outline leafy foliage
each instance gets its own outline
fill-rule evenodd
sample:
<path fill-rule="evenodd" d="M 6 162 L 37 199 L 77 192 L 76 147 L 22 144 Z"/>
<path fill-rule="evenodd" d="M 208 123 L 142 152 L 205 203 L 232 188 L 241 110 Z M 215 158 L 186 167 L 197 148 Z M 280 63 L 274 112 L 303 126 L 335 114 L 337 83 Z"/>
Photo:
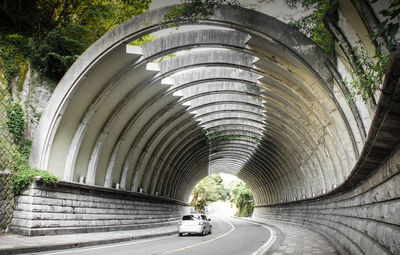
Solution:
<path fill-rule="evenodd" d="M 9 84 L 19 72 L 20 78 L 16 87 L 22 91 L 22 84 L 29 62 L 43 74 L 55 81 L 59 80 L 78 57 L 88 46 L 109 30 L 131 18 L 148 10 L 151 0 L 31 0 L 27 1 L 17 0 L 3 0 L 0 6 L 0 68 L 4 69 L 5 77 Z M 19 148 L 13 152 L 13 170 L 14 190 L 17 195 L 34 180 L 36 176 L 41 176 L 44 183 L 51 184 L 57 182 L 57 178 L 46 171 L 30 168 L 28 160 L 32 142 L 23 140 L 25 125 L 25 116 L 20 104 L 12 103 L 7 110 L 8 120 L 6 124 L 8 129 L 13 135 L 14 142 Z"/>
<path fill-rule="evenodd" d="M 378 38 L 385 38 L 386 43 L 385 44 L 386 49 L 390 51 L 395 49 L 396 45 L 396 35 L 399 29 L 399 25 L 398 18 L 400 14 L 400 1 L 393 1 L 389 8 L 381 11 L 380 12 L 386 19 L 380 24 L 376 33 L 372 35 L 372 39 L 377 46 L 376 50 L 377 55 L 382 53 L 382 45 L 378 42 Z M 373 0 L 372 3 L 377 2 L 377 0 Z"/>
<path fill-rule="evenodd" d="M 157 37 L 151 34 L 150 34 L 143 36 L 129 43 L 129 45 L 138 46 L 142 46 L 148 43 L 157 39 Z"/>
<path fill-rule="evenodd" d="M 0 63 L 0 68 L 4 70 L 6 80 L 9 81 L 20 71 L 20 67 L 24 59 L 30 58 L 33 50 L 35 48 L 35 44 L 32 38 L 28 38 L 20 34 L 5 34 L 0 32 L 0 57 L 2 61 L 2 66 Z"/>
<path fill-rule="evenodd" d="M 13 181 L 13 189 L 15 194 L 17 195 L 20 193 L 33 182 L 35 181 L 36 176 L 41 176 L 42 180 L 45 184 L 52 185 L 56 184 L 58 181 L 57 177 L 46 171 L 41 170 L 29 167 L 29 156 L 32 146 L 32 141 L 28 140 L 23 140 L 23 131 L 25 127 L 25 117 L 23 112 L 19 104 L 14 103 L 16 109 L 12 115 L 18 116 L 14 118 L 17 120 L 12 122 L 17 122 L 16 128 L 12 132 L 15 136 L 15 131 L 19 132 L 18 149 L 14 151 L 12 156 L 13 168 L 13 173 L 12 177 Z"/>
<path fill-rule="evenodd" d="M 231 191 L 232 193 L 231 202 L 234 203 L 237 209 L 236 216 L 243 217 L 247 217 L 252 215 L 254 208 L 254 199 L 252 191 L 250 189 L 247 184 L 241 181 L 240 182 L 236 182 L 231 184 Z"/>
<path fill-rule="evenodd" d="M 25 121 L 26 123 L 24 112 L 20 104 L 13 102 L 7 107 L 6 111 L 8 119 L 6 123 L 8 128 L 9 132 L 13 134 L 14 143 L 19 146 L 21 146 L 22 145 L 25 126 Z"/>
<path fill-rule="evenodd" d="M 323 23 L 323 18 L 326 13 L 331 8 L 329 0 L 287 0 L 286 3 L 291 8 L 296 8 L 300 4 L 304 7 L 308 9 L 313 9 L 312 13 L 308 15 L 297 20 L 293 20 L 288 24 L 290 24 L 296 27 L 318 45 L 327 53 L 332 53 L 333 51 L 334 42 L 333 37 Z"/>
<path fill-rule="evenodd" d="M 184 20 L 188 22 L 196 22 L 201 19 L 205 19 L 214 14 L 215 10 L 224 6 L 240 6 L 239 0 L 184 0 L 182 5 L 176 5 L 171 7 L 168 13 L 164 16 L 163 22 L 169 24 L 170 27 L 177 27 L 180 21 Z"/>
<path fill-rule="evenodd" d="M 396 38 L 399 28 L 398 16 L 400 13 L 400 2 L 396 1 L 390 5 L 388 9 L 382 10 L 380 13 L 386 18 L 379 26 L 377 32 L 372 34 L 371 38 L 375 45 L 375 55 L 371 57 L 367 52 L 364 47 L 361 46 L 361 42 L 359 42 L 359 46 L 351 47 L 348 45 L 343 45 L 347 50 L 352 53 L 356 66 L 353 72 L 355 78 L 351 81 L 344 80 L 345 84 L 349 87 L 352 99 L 357 95 L 359 95 L 365 103 L 381 88 L 388 63 L 388 55 L 385 50 L 393 51 L 396 47 Z M 382 38 L 383 42 L 378 39 Z"/>
<path fill-rule="evenodd" d="M 355 59 L 356 67 L 352 74 L 356 77 L 353 80 L 349 81 L 345 78 L 344 82 L 348 87 L 350 92 L 351 98 L 355 98 L 357 95 L 361 97 L 364 102 L 367 102 L 369 98 L 371 98 L 377 90 L 379 90 L 382 84 L 388 61 L 387 57 L 382 54 L 378 54 L 371 58 L 368 54 L 364 47 L 360 46 L 358 47 L 354 47 L 344 46 L 355 55 Z"/>
<path fill-rule="evenodd" d="M 45 171 L 40 170 L 33 168 L 29 167 L 29 157 L 31 149 L 32 143 L 30 140 L 24 140 L 24 132 L 26 121 L 25 115 L 23 110 L 20 104 L 14 102 L 9 105 L 6 110 L 8 119 L 6 123 L 8 128 L 9 132 L 13 134 L 13 138 L 14 142 L 17 146 L 17 149 L 13 149 L 12 157 L 13 175 L 13 189 L 15 194 L 18 194 L 25 189 L 28 185 L 34 181 L 36 176 L 41 176 L 44 183 L 49 184 L 54 184 L 58 182 L 58 179 L 53 175 Z"/>
<path fill-rule="evenodd" d="M 208 176 L 199 182 L 194 189 L 192 193 L 193 197 L 191 204 L 197 211 L 203 210 L 205 206 L 212 202 L 215 202 L 220 200 L 224 201 L 229 198 L 229 190 L 223 185 L 223 181 L 221 176 L 217 174 L 217 175 Z"/>
<path fill-rule="evenodd" d="M 38 0 L 24 1 L 4 0 L 0 7 L 0 57 L 3 61 L 5 69 L 6 79 L 10 82 L 20 68 L 20 63 L 28 60 L 42 73 L 56 81 L 60 79 L 70 66 L 86 48 L 106 32 L 127 20 L 148 10 L 151 0 Z"/>
<path fill-rule="evenodd" d="M 28 187 L 31 183 L 35 181 L 36 176 L 40 176 L 43 182 L 48 185 L 54 185 L 58 182 L 58 178 L 46 171 L 41 170 L 34 168 L 29 167 L 29 160 L 28 160 L 31 147 L 31 141 L 26 141 L 20 151 L 16 151 L 13 156 L 14 164 L 14 170 L 12 178 L 13 180 L 13 186 L 14 194 L 18 195 L 19 194 Z"/>
<path fill-rule="evenodd" d="M 50 78 L 54 80 L 60 80 L 64 74 L 73 63 L 86 48 L 90 45 L 90 41 L 87 41 L 85 37 L 85 33 L 91 33 L 88 29 L 82 26 L 73 24 L 64 28 L 57 28 L 49 32 L 37 49 L 36 54 L 32 60 L 32 64 L 42 73 L 46 74 Z"/>

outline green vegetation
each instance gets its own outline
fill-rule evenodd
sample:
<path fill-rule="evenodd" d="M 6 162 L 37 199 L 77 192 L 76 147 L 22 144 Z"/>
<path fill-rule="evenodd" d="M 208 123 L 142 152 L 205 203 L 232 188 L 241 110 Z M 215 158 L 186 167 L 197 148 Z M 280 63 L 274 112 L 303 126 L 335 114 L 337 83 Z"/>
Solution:
<path fill-rule="evenodd" d="M 253 195 L 248 185 L 241 181 L 232 181 L 226 188 L 222 183 L 223 181 L 221 176 L 217 174 L 217 175 L 208 176 L 198 183 L 192 193 L 193 197 L 191 204 L 197 211 L 201 211 L 209 204 L 213 202 L 220 201 L 226 201 L 228 200 L 235 205 L 237 209 L 236 216 L 242 217 L 246 217 L 251 216 L 254 208 L 254 200 Z"/>
<path fill-rule="evenodd" d="M 19 34 L 10 34 L 1 30 L 0 31 L 0 69 L 4 70 L 5 79 L 9 82 L 20 72 L 20 67 L 25 61 L 25 60 L 30 58 L 32 52 L 32 48 L 34 48 L 34 43 L 32 39 Z"/>
<path fill-rule="evenodd" d="M 129 45 L 136 46 L 142 46 L 148 43 L 157 39 L 157 37 L 151 34 L 150 34 L 143 36 L 129 43 Z"/>
<path fill-rule="evenodd" d="M 311 14 L 303 17 L 298 20 L 292 20 L 289 24 L 294 26 L 307 36 L 319 46 L 327 53 L 332 53 L 334 49 L 334 41 L 333 37 L 323 23 L 323 18 L 326 13 L 333 8 L 330 4 L 330 0 L 288 0 L 287 5 L 291 8 L 296 8 L 300 3 L 302 7 L 307 9 L 312 10 Z"/>
<path fill-rule="evenodd" d="M 370 36 L 376 47 L 375 55 L 371 57 L 360 43 L 359 46 L 353 47 L 347 45 L 343 45 L 353 56 L 355 67 L 353 74 L 355 78 L 351 81 L 344 80 L 348 87 L 352 98 L 360 96 L 365 102 L 372 98 L 376 91 L 380 89 L 382 85 L 388 61 L 388 54 L 384 52 L 395 50 L 396 44 L 395 37 L 399 29 L 398 17 L 400 13 L 400 5 L 399 1 L 394 1 L 387 9 L 380 12 L 387 19 L 379 25 L 377 32 Z M 312 13 L 298 20 L 293 20 L 289 23 L 295 26 L 323 49 L 326 53 L 332 53 L 334 42 L 333 37 L 323 24 L 323 16 L 337 6 L 331 6 L 329 0 L 287 0 L 287 5 L 291 8 L 295 8 L 300 4 L 307 9 L 313 9 Z M 378 1 L 372 0 L 371 3 Z"/>
<path fill-rule="evenodd" d="M 171 7 L 170 11 L 166 14 L 162 22 L 166 24 L 170 27 L 178 27 L 180 21 L 184 21 L 189 23 L 193 23 L 199 20 L 204 19 L 214 14 L 215 10 L 224 6 L 240 6 L 239 1 L 237 0 L 184 0 L 183 4 Z"/>
<path fill-rule="evenodd" d="M 349 90 L 351 99 L 354 99 L 357 95 L 361 97 L 364 102 L 366 102 L 371 98 L 373 98 L 374 93 L 379 90 L 383 82 L 385 72 L 387 67 L 387 63 L 388 59 L 386 55 L 380 54 L 370 57 L 364 47 L 359 43 L 360 47 L 350 47 L 347 45 L 343 46 L 350 52 L 352 52 L 354 61 L 356 65 L 354 72 L 353 70 L 354 80 L 348 81 L 345 77 L 344 82 L 347 86 Z"/>
<path fill-rule="evenodd" d="M 253 194 L 247 184 L 241 181 L 237 182 L 231 183 L 230 187 L 231 191 L 231 203 L 235 204 L 235 205 L 237 209 L 236 216 L 243 217 L 248 217 L 252 215 L 254 208 L 254 201 Z"/>
<path fill-rule="evenodd" d="M 103 34 L 127 20 L 148 10 L 151 0 L 40 0 L 24 1 L 4 0 L 0 6 L 0 58 L 4 68 L 7 81 L 10 82 L 25 66 L 20 64 L 29 62 L 39 71 L 55 81 L 59 80 L 83 51 Z"/>
<path fill-rule="evenodd" d="M 4 0 L 0 6 L 0 68 L 4 74 L 4 82 L 8 87 L 10 93 L 10 83 L 18 76 L 16 86 L 17 90 L 22 91 L 25 78 L 30 64 L 45 78 L 56 82 L 60 80 L 67 70 L 85 49 L 106 32 L 129 19 L 148 10 L 151 0 L 38 0 L 24 1 Z M 5 109 L 7 114 L 6 128 L 13 136 L 13 141 L 16 147 L 9 146 L 12 156 L 10 160 L 13 171 L 14 191 L 17 195 L 35 180 L 35 176 L 41 176 L 43 182 L 47 184 L 54 184 L 59 180 L 48 172 L 29 167 L 29 156 L 32 142 L 23 140 L 26 119 L 22 108 L 19 104 L 14 102 Z"/>
<path fill-rule="evenodd" d="M 31 140 L 24 140 L 23 136 L 26 122 L 25 114 L 20 104 L 13 102 L 6 108 L 7 117 L 8 119 L 6 123 L 8 131 L 13 135 L 14 144 L 18 145 L 15 150 L 15 148 L 8 148 L 13 151 L 11 160 L 13 169 L 13 189 L 15 194 L 18 194 L 24 190 L 28 185 L 34 181 L 36 176 L 42 176 L 42 181 L 46 184 L 54 184 L 58 182 L 58 179 L 53 175 L 45 171 L 40 170 L 33 168 L 29 167 L 29 157 L 32 144 Z"/>
<path fill-rule="evenodd" d="M 365 103 L 371 98 L 372 98 L 376 91 L 380 90 L 383 83 L 384 77 L 387 67 L 389 55 L 387 51 L 393 51 L 396 47 L 396 42 L 395 37 L 399 29 L 398 15 L 400 14 L 400 2 L 396 1 L 390 5 L 388 9 L 383 10 L 379 13 L 386 17 L 385 21 L 380 24 L 376 33 L 370 35 L 371 39 L 374 43 L 376 47 L 375 50 L 375 55 L 371 57 L 359 41 L 359 46 L 353 47 L 343 44 L 347 51 L 351 53 L 354 61 L 356 65 L 353 74 L 355 78 L 351 81 L 343 80 L 350 90 L 351 98 L 355 98 L 356 95 L 360 96 Z"/>
<path fill-rule="evenodd" d="M 223 181 L 221 176 L 217 174 L 217 175 L 208 176 L 199 182 L 194 189 L 192 193 L 193 197 L 191 204 L 197 211 L 204 210 L 205 206 L 212 202 L 215 202 L 220 200 L 225 201 L 229 198 L 229 190 L 223 185 Z"/>
<path fill-rule="evenodd" d="M 13 139 L 15 144 L 21 148 L 21 147 L 23 143 L 23 138 L 25 126 L 25 115 L 23 110 L 20 104 L 13 102 L 6 108 L 6 111 L 8 119 L 6 123 L 9 132 L 13 134 Z"/>
<path fill-rule="evenodd" d="M 257 143 L 261 141 L 261 137 L 243 135 L 239 135 L 229 134 L 229 127 L 227 126 L 218 126 L 216 127 L 210 128 L 206 130 L 205 134 L 207 137 L 207 141 L 209 144 L 221 141 L 234 140 L 244 140 L 251 141 Z"/>
<path fill-rule="evenodd" d="M 13 164 L 14 166 L 12 180 L 13 178 L 13 189 L 15 194 L 18 195 L 33 182 L 35 181 L 36 176 L 40 176 L 42 182 L 48 185 L 54 185 L 58 182 L 58 178 L 46 171 L 41 170 L 34 168 L 29 167 L 29 156 L 31 148 L 31 141 L 25 141 L 18 151 L 15 151 L 13 155 Z"/>
<path fill-rule="evenodd" d="M 382 47 L 384 47 L 390 51 L 394 50 L 396 47 L 396 38 L 395 38 L 397 34 L 399 29 L 399 25 L 398 18 L 400 14 L 400 1 L 393 1 L 389 8 L 379 12 L 387 19 L 380 24 L 376 33 L 372 35 L 372 39 L 377 46 L 376 51 L 377 54 L 382 54 Z M 385 44 L 383 45 L 377 41 L 380 38 L 384 38 Z M 370 2 L 377 2 L 377 0 L 374 0 Z"/>

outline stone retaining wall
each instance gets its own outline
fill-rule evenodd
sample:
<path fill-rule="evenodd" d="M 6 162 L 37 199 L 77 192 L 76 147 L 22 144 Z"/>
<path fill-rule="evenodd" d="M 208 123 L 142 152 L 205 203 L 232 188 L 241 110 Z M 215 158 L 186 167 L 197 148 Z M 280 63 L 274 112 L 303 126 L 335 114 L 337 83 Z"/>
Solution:
<path fill-rule="evenodd" d="M 0 171 L 0 232 L 4 232 L 7 228 L 11 222 L 12 217 L 14 208 L 14 195 L 12 185 L 12 179 L 11 175 L 9 171 Z"/>
<path fill-rule="evenodd" d="M 189 208 L 186 204 L 178 201 L 144 194 L 99 187 L 91 187 L 74 183 L 61 182 L 55 187 L 38 183 L 32 184 L 29 188 L 16 198 L 16 206 L 10 230 L 15 233 L 32 236 L 37 235 L 44 235 L 122 230 L 156 227 L 175 223 L 182 215 L 188 212 Z"/>
<path fill-rule="evenodd" d="M 350 254 L 400 254 L 400 149 L 398 148 L 379 168 L 371 177 L 352 191 L 327 199 L 305 201 L 280 205 L 260 206 L 255 208 L 253 217 L 264 218 L 284 221 L 298 223 L 316 230 L 330 237 L 335 239 L 344 246 Z"/>

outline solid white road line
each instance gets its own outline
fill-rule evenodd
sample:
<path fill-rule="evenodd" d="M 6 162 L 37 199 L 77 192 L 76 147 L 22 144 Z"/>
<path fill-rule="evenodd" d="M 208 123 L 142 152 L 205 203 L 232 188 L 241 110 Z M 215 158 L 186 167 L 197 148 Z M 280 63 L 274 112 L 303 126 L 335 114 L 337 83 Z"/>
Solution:
<path fill-rule="evenodd" d="M 261 226 L 265 228 L 270 232 L 270 236 L 266 243 L 250 255 L 258 255 L 263 254 L 268 250 L 271 248 L 271 247 L 275 242 L 277 238 L 276 232 L 272 229 L 269 227 L 265 225 L 249 221 L 243 219 L 237 218 L 237 219 L 245 221 L 249 223 L 250 223 Z"/>
<path fill-rule="evenodd" d="M 185 250 L 202 245 L 209 243 L 224 237 L 228 235 L 235 230 L 235 226 L 229 222 L 224 220 L 221 221 L 223 221 L 231 226 L 232 228 L 227 232 L 214 238 L 200 243 L 185 247 L 171 251 L 166 252 L 157 254 L 158 255 L 162 255 L 169 254 Z"/>

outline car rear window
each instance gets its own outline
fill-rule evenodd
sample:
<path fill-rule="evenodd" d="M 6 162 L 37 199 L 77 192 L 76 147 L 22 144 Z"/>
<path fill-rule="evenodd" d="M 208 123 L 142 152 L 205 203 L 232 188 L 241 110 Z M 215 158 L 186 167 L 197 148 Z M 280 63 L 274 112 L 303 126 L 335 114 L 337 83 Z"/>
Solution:
<path fill-rule="evenodd" d="M 194 220 L 194 216 L 192 215 L 186 215 L 182 217 L 182 220 Z"/>
<path fill-rule="evenodd" d="M 182 217 L 182 220 L 201 220 L 201 217 L 198 215 L 186 215 Z"/>

